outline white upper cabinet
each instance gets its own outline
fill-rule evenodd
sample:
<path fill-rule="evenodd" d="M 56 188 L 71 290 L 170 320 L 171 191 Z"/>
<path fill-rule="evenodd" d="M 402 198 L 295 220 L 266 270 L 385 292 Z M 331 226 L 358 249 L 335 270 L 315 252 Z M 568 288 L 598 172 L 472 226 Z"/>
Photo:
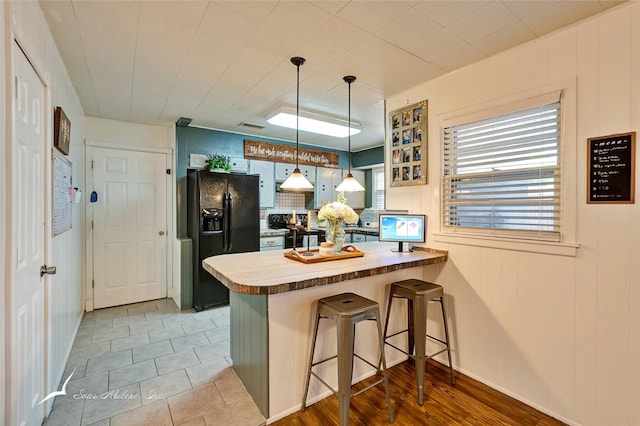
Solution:
<path fill-rule="evenodd" d="M 316 170 L 315 199 L 315 208 L 321 208 L 324 202 L 329 202 L 337 200 L 337 193 L 335 190 L 342 180 L 342 170 L 340 169 L 317 167 Z"/>
<path fill-rule="evenodd" d="M 277 182 L 282 182 L 288 178 L 295 168 L 295 164 L 291 163 L 275 163 L 275 178 Z M 308 182 L 314 183 L 316 179 L 316 166 L 299 165 L 300 172 L 310 181 Z"/>
<path fill-rule="evenodd" d="M 271 208 L 275 207 L 275 182 L 274 163 L 269 161 L 250 160 L 249 165 L 249 174 L 256 174 L 260 175 L 259 186 L 259 195 L 260 197 L 259 208 Z"/>

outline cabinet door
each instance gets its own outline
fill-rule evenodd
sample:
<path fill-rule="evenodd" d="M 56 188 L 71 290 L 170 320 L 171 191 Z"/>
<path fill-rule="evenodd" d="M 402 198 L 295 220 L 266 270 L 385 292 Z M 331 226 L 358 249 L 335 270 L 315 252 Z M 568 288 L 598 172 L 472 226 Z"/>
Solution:
<path fill-rule="evenodd" d="M 285 163 L 275 163 L 275 173 L 276 181 L 279 182 L 286 180 L 295 168 L 295 164 Z M 316 166 L 300 165 L 299 164 L 299 168 L 302 174 L 307 178 L 309 182 L 313 184 L 316 179 Z"/>
<path fill-rule="evenodd" d="M 272 162 L 256 160 L 250 160 L 249 169 L 250 174 L 260 174 L 259 187 L 259 193 L 260 199 L 259 208 L 271 208 L 275 206 L 275 186 L 274 163 Z"/>
<path fill-rule="evenodd" d="M 284 249 L 284 236 L 277 236 L 273 237 L 260 237 L 260 251 L 278 250 Z"/>
<path fill-rule="evenodd" d="M 318 245 L 318 236 L 316 235 L 304 235 L 303 238 L 303 248 L 306 248 L 307 246 L 312 247 L 317 247 Z"/>
<path fill-rule="evenodd" d="M 295 164 L 287 163 L 275 163 L 275 180 L 278 182 L 282 182 L 286 180 L 295 168 Z"/>
<path fill-rule="evenodd" d="M 363 234 L 356 233 L 352 233 L 351 235 L 352 239 L 351 238 L 352 243 L 366 242 L 366 236 Z"/>
<path fill-rule="evenodd" d="M 248 163 L 249 161 L 243 158 L 232 158 L 230 159 L 231 163 L 231 170 L 232 172 L 243 173 L 247 173 L 248 171 Z"/>
<path fill-rule="evenodd" d="M 316 177 L 316 166 L 300 165 L 299 167 L 302 174 L 308 179 L 311 184 L 315 183 Z"/>
<path fill-rule="evenodd" d="M 342 170 L 330 168 L 317 167 L 316 170 L 315 199 L 315 208 L 321 208 L 324 202 L 329 202 L 337 199 L 337 194 L 335 191 L 335 187 L 341 182 L 342 176 Z"/>

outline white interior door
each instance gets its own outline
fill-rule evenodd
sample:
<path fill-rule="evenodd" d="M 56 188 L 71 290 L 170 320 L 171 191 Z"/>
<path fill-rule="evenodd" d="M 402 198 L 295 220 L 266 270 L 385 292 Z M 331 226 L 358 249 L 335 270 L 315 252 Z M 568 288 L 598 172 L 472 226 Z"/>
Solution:
<path fill-rule="evenodd" d="M 92 204 L 93 220 L 94 309 L 167 297 L 167 227 L 166 194 L 167 182 L 165 154 L 95 147 L 93 151 L 93 184 L 98 200 Z"/>
<path fill-rule="evenodd" d="M 9 360 L 10 396 L 5 405 L 10 410 L 9 423 L 17 425 L 41 425 L 44 415 L 44 405 L 38 404 L 43 397 L 44 387 L 45 330 L 44 325 L 44 280 L 40 275 L 40 268 L 44 263 L 44 237 L 46 230 L 45 224 L 44 171 L 46 159 L 44 125 L 44 86 L 22 51 L 14 42 L 13 47 L 13 135 L 11 147 L 11 210 L 10 225 L 11 244 L 10 285 Z"/>

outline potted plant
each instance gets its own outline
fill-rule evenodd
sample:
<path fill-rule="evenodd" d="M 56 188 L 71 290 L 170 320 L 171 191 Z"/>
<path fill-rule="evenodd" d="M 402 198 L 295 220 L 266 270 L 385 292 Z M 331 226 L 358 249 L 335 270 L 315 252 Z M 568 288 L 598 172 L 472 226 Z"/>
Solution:
<path fill-rule="evenodd" d="M 206 166 L 209 171 L 222 172 L 229 173 L 231 170 L 231 164 L 230 157 L 220 154 L 209 154 Z"/>

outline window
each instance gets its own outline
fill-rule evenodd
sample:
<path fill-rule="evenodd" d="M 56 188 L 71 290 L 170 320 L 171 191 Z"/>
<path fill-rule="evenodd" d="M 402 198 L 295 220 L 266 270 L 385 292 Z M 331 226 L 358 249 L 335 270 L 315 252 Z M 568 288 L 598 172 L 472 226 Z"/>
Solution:
<path fill-rule="evenodd" d="M 552 94 L 534 98 L 509 106 L 451 120 L 443 126 L 443 231 L 549 241 L 560 241 L 560 219 L 561 215 L 560 190 L 560 91 Z"/>
<path fill-rule="evenodd" d="M 384 209 L 385 201 L 385 188 L 384 171 L 384 167 L 379 169 L 372 169 L 373 181 L 373 188 L 374 188 L 372 196 L 372 208 L 377 209 Z"/>

